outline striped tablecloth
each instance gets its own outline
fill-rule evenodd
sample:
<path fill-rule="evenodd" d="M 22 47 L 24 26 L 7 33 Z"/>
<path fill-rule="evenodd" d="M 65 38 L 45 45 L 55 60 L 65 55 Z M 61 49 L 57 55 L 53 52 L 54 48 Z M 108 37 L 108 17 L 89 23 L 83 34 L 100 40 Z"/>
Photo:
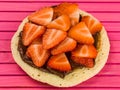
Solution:
<path fill-rule="evenodd" d="M 110 51 L 109 58 L 107 63 L 100 73 L 94 77 L 83 83 L 71 88 L 65 88 L 68 89 L 92 90 L 120 90 L 120 0 L 61 0 L 63 1 L 57 0 L 0 0 L 0 90 L 5 90 L 9 89 L 10 90 L 44 90 L 49 89 L 47 90 L 54 89 L 59 89 L 61 88 L 57 88 L 41 83 L 40 83 L 30 78 L 29 77 L 26 73 L 22 71 L 20 67 L 15 63 L 11 54 L 10 46 L 10 42 L 13 35 L 17 29 L 22 20 L 29 14 L 42 7 L 47 6 L 56 5 L 60 3 L 65 1 L 68 2 L 74 2 L 79 4 L 80 9 L 84 10 L 90 13 L 100 20 L 102 22 L 106 29 L 108 33 L 111 45 Z"/>

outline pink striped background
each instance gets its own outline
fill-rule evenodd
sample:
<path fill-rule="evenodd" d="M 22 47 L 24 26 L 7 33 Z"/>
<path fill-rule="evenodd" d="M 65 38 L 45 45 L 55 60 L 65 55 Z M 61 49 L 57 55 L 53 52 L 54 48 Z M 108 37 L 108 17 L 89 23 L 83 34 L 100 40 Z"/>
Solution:
<path fill-rule="evenodd" d="M 90 13 L 100 20 L 102 22 L 106 29 L 108 33 L 110 39 L 111 47 L 110 53 L 107 64 L 105 66 L 99 74 L 85 82 L 81 84 L 71 88 L 65 88 L 69 90 L 75 89 L 86 90 L 120 90 L 120 0 L 71 0 L 22 0 L 0 0 L 0 90 L 48 90 L 59 89 L 61 88 L 57 88 L 41 83 L 40 83 L 28 77 L 25 72 L 23 72 L 19 66 L 15 63 L 12 57 L 10 47 L 10 42 L 11 38 L 17 29 L 22 19 L 32 12 L 42 7 L 47 6 L 55 5 L 65 1 L 68 2 L 74 2 L 78 3 L 80 8 Z"/>

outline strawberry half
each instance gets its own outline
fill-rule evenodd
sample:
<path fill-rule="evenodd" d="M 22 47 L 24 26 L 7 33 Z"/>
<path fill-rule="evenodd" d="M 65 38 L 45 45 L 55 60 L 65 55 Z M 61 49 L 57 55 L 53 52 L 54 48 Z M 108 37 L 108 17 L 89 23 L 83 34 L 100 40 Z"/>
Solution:
<path fill-rule="evenodd" d="M 61 30 L 66 31 L 69 29 L 71 24 L 70 25 L 70 20 L 68 16 L 66 15 L 62 15 L 60 16 L 51 22 L 47 25 L 47 28 L 52 28 Z"/>
<path fill-rule="evenodd" d="M 92 34 L 96 34 L 94 33 L 98 32 L 102 30 L 102 24 L 96 19 L 92 17 L 88 16 L 84 16 L 82 19 L 83 23 L 84 21 L 85 23 L 89 29 Z"/>
<path fill-rule="evenodd" d="M 78 63 L 79 64 L 83 65 L 89 68 L 92 68 L 94 65 L 94 60 L 90 58 L 81 58 L 72 56 L 71 59 L 75 61 L 74 62 Z"/>
<path fill-rule="evenodd" d="M 31 15 L 28 16 L 28 18 L 30 21 L 40 25 L 45 25 L 49 24 L 52 20 L 53 16 L 53 8 L 47 7 L 45 8 L 40 9 L 42 10 L 36 11 L 36 12 L 31 14 Z"/>
<path fill-rule="evenodd" d="M 71 28 L 68 33 L 68 37 L 69 36 L 74 39 L 80 43 L 87 44 L 93 44 L 94 42 L 94 37 L 93 39 L 92 35 L 84 22 L 81 22 Z"/>
<path fill-rule="evenodd" d="M 54 55 L 56 56 L 51 56 L 51 57 L 48 62 L 47 64 L 48 66 L 49 67 L 53 69 L 58 70 L 63 72 L 67 72 L 71 70 L 71 66 L 65 54 L 63 52 L 62 54 Z"/>
<path fill-rule="evenodd" d="M 47 29 L 44 35 L 43 34 L 42 42 L 43 40 L 43 45 L 44 49 L 48 49 L 52 48 L 57 45 L 62 41 L 64 40 L 67 35 L 67 32 L 61 31 L 62 30 L 51 29 Z"/>
<path fill-rule="evenodd" d="M 79 45 L 71 52 L 72 54 L 72 56 L 82 58 L 96 58 L 97 54 L 97 51 L 95 47 L 93 46 L 95 45 L 88 45 L 84 44 L 82 45 L 83 44 Z"/>
<path fill-rule="evenodd" d="M 77 43 L 75 40 L 69 37 L 65 37 L 67 38 L 58 45 L 51 50 L 52 55 L 60 54 L 61 53 L 71 51 L 76 47 Z"/>
<path fill-rule="evenodd" d="M 42 46 L 42 42 L 36 41 L 34 42 L 27 48 L 26 55 L 31 58 L 33 62 L 36 66 L 41 67 L 44 65 L 50 55 L 50 53 L 47 49 L 46 51 Z"/>
<path fill-rule="evenodd" d="M 54 12 L 55 14 L 54 15 L 58 16 L 64 14 L 68 15 L 70 18 L 72 26 L 76 25 L 79 21 L 80 14 L 79 13 L 79 8 L 77 4 L 66 3 L 62 3 L 60 4 L 56 7 L 54 8 Z"/>
<path fill-rule="evenodd" d="M 23 29 L 22 38 L 23 45 L 27 46 L 32 43 L 32 41 L 38 37 L 40 37 L 45 31 L 45 27 L 43 26 L 39 26 L 35 24 L 29 23 L 30 22 L 26 23 L 25 24 Z"/>

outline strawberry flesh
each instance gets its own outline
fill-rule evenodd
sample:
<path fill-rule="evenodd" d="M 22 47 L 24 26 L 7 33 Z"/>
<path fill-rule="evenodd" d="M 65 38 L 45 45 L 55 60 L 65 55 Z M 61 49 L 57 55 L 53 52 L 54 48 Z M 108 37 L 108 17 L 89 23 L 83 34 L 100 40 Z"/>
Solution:
<path fill-rule="evenodd" d="M 38 11 L 36 11 L 36 12 L 31 14 L 31 15 L 28 16 L 28 18 L 30 21 L 40 25 L 44 25 L 44 26 L 48 24 L 52 21 L 53 15 L 53 8 L 47 7 L 45 8 L 43 8 Z"/>
<path fill-rule="evenodd" d="M 55 16 L 59 16 L 64 14 L 68 15 L 71 21 L 72 26 L 77 25 L 75 24 L 79 23 L 79 19 L 80 15 L 79 12 L 79 8 L 77 4 L 67 3 L 62 3 L 60 4 L 56 7 L 54 9 L 54 14 Z"/>
<path fill-rule="evenodd" d="M 89 29 L 92 34 L 94 34 L 101 31 L 102 29 L 102 24 L 96 19 L 92 17 L 88 16 L 84 16 L 82 19 L 83 23 L 84 21 L 85 23 Z"/>
<path fill-rule="evenodd" d="M 45 27 L 43 26 L 39 26 L 35 24 L 31 23 L 28 22 L 27 24 L 26 22 L 23 29 L 22 38 L 23 45 L 27 46 L 31 44 L 34 39 L 36 39 L 36 38 L 41 36 L 45 31 Z"/>
<path fill-rule="evenodd" d="M 71 70 L 71 66 L 65 54 L 63 53 L 60 54 L 52 56 L 51 57 L 48 61 L 47 65 L 51 68 L 62 72 L 69 72 Z"/>
<path fill-rule="evenodd" d="M 84 22 L 81 22 L 71 28 L 68 33 L 68 36 L 74 39 L 80 43 L 87 44 L 93 44 L 94 42 L 94 37 L 93 39 L 92 35 Z"/>
<path fill-rule="evenodd" d="M 90 68 L 94 67 L 94 60 L 91 58 L 81 58 L 72 56 L 71 58 L 74 62 L 82 65 L 86 67 Z"/>
<path fill-rule="evenodd" d="M 54 47 L 64 40 L 66 38 L 67 34 L 68 33 L 60 30 L 52 29 L 47 29 L 44 35 L 43 36 L 42 40 L 43 42 L 43 48 L 45 49 L 49 49 Z"/>
<path fill-rule="evenodd" d="M 93 46 L 95 45 L 91 45 L 83 44 L 84 45 L 81 44 L 79 45 L 71 52 L 72 54 L 72 56 L 83 58 L 96 58 L 97 54 L 97 51 L 95 47 Z"/>
<path fill-rule="evenodd" d="M 62 15 L 60 16 L 51 22 L 47 25 L 47 28 L 52 28 L 61 30 L 66 31 L 69 29 L 71 24 L 70 21 L 69 17 L 66 15 Z"/>
<path fill-rule="evenodd" d="M 51 50 L 52 55 L 60 54 L 61 53 L 71 51 L 76 47 L 77 43 L 75 40 L 69 37 L 66 37 L 64 41 L 63 41 L 58 45 Z"/>
<path fill-rule="evenodd" d="M 48 59 L 48 58 L 50 55 L 50 54 L 49 50 L 45 50 L 42 45 L 42 42 L 36 41 L 30 45 L 27 49 L 26 54 L 29 58 L 31 58 L 34 64 L 38 67 L 42 67 Z"/>

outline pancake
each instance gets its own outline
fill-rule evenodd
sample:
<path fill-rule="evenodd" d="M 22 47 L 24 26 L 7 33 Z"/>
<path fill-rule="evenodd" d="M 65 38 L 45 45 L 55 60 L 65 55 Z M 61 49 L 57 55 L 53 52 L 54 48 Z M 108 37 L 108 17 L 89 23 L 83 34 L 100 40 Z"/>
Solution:
<path fill-rule="evenodd" d="M 98 52 L 97 56 L 95 60 L 95 66 L 92 68 L 77 68 L 70 73 L 65 76 L 64 78 L 60 78 L 60 77 L 54 74 L 41 71 L 40 70 L 29 65 L 23 61 L 18 50 L 18 46 L 19 36 L 20 33 L 23 29 L 24 24 L 27 22 L 28 22 L 28 18 L 26 17 L 22 22 L 19 27 L 17 31 L 14 35 L 11 41 L 11 49 L 13 57 L 15 61 L 22 69 L 23 70 L 32 78 L 35 80 L 40 81 L 38 82 L 46 83 L 53 86 L 58 87 L 71 87 L 79 84 L 89 79 L 94 76 L 98 73 L 99 73 L 101 69 L 102 69 L 107 61 L 109 53 L 110 48 L 110 44 L 107 33 L 104 27 L 105 26 L 103 26 L 101 31 L 100 31 L 98 35 L 97 48 Z M 95 17 L 88 13 L 84 11 L 80 10 L 79 11 L 82 16 L 88 16 L 92 17 L 96 18 Z"/>

